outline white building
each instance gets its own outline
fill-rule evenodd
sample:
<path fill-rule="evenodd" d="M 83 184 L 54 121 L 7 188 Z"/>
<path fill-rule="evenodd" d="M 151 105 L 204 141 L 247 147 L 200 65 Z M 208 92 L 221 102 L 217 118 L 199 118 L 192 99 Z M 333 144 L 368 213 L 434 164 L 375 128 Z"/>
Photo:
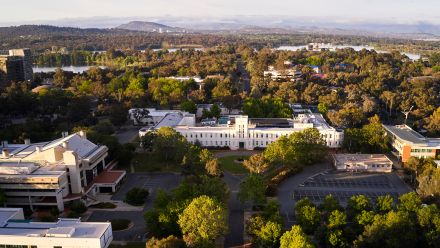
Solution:
<path fill-rule="evenodd" d="M 56 222 L 52 223 L 44 222 L 30 222 L 25 220 L 22 209 L 12 208 L 0 208 L 0 247 L 17 248 L 97 248 L 108 248 L 113 238 L 111 224 L 107 222 L 81 222 L 80 219 L 60 219 Z"/>
<path fill-rule="evenodd" d="M 393 163 L 386 155 L 382 154 L 334 154 L 333 157 L 334 165 L 337 170 L 344 171 L 372 172 L 391 172 Z"/>
<path fill-rule="evenodd" d="M 273 67 L 275 66 L 269 66 L 267 71 L 264 71 L 263 74 L 265 78 L 270 78 L 273 80 L 294 80 L 302 75 L 300 70 L 299 70 L 295 67 L 290 68 L 281 70 L 277 70 Z"/>
<path fill-rule="evenodd" d="M 293 118 L 248 118 L 248 116 L 240 115 L 219 118 L 219 124 L 215 126 L 207 126 L 195 125 L 195 121 L 189 120 L 195 116 L 182 117 L 173 120 L 173 122 L 168 122 L 166 126 L 173 127 L 176 131 L 180 133 L 191 143 L 198 143 L 203 147 L 227 147 L 232 150 L 243 149 L 252 150 L 256 148 L 264 148 L 271 143 L 277 140 L 279 137 L 303 130 L 307 128 L 315 128 L 320 132 L 328 147 L 333 148 L 337 148 L 341 146 L 344 136 L 343 131 L 334 128 L 328 125 L 322 115 L 314 113 L 302 113 Z M 149 131 L 154 130 L 154 128 L 148 129 L 140 129 L 140 137 Z"/>
<path fill-rule="evenodd" d="M 194 82 L 198 85 L 200 90 L 204 87 L 204 81 L 201 77 L 197 76 L 172 76 L 167 78 L 178 80 L 180 82 L 188 81 L 190 80 L 194 80 Z"/>
<path fill-rule="evenodd" d="M 2 153 L 0 157 L 0 187 L 6 193 L 8 206 L 21 206 L 26 205 L 31 207 L 38 206 L 55 206 L 63 212 L 65 202 L 81 199 L 87 201 L 87 197 L 91 197 L 98 192 L 106 193 L 115 192 L 127 172 L 109 170 L 106 160 L 108 150 L 107 146 L 97 145 L 88 140 L 83 131 L 69 135 L 65 132 L 62 138 L 47 142 L 32 143 L 28 140 L 23 144 L 10 144 L 3 140 L 0 146 Z"/>

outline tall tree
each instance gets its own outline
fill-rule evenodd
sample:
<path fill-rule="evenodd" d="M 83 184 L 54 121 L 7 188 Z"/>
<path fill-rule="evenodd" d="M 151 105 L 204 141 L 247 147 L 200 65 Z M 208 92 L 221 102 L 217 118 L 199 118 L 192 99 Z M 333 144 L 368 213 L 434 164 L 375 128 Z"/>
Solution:
<path fill-rule="evenodd" d="M 192 200 L 179 217 L 178 222 L 182 232 L 185 243 L 190 247 L 211 247 L 214 243 L 216 238 L 227 233 L 227 215 L 225 210 L 222 205 L 221 205 L 211 198 L 207 196 L 201 196 Z"/>

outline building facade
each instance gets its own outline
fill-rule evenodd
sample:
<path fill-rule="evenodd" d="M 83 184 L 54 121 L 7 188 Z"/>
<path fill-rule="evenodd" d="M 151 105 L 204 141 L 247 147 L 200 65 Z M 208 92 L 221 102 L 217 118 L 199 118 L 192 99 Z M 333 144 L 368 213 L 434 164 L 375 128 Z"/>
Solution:
<path fill-rule="evenodd" d="M 410 157 L 425 158 L 432 158 L 437 159 L 440 154 L 440 138 L 429 138 L 425 137 L 406 125 L 383 125 L 391 144 L 393 152 L 402 162 L 407 162 Z"/>
<path fill-rule="evenodd" d="M 31 53 L 29 49 L 25 48 L 26 49 L 14 49 L 10 50 L 6 53 L 0 54 L 0 70 L 4 72 L 6 76 L 6 81 L 23 81 L 32 80 L 33 78 L 32 61 L 32 57 Z"/>
<path fill-rule="evenodd" d="M 3 248 L 77 248 L 107 248 L 113 239 L 112 228 L 110 222 L 81 222 L 80 219 L 60 219 L 56 222 L 33 222 L 25 220 L 22 209 L 12 208 L 0 208 L 0 247 Z"/>
<path fill-rule="evenodd" d="M 0 188 L 5 191 L 7 198 L 7 204 L 11 206 L 21 206 L 26 205 L 32 208 L 36 206 L 55 206 L 63 212 L 65 202 L 81 199 L 86 201 L 95 194 L 101 192 L 114 192 L 125 177 L 126 171 L 114 171 L 109 169 L 107 159 L 109 149 L 105 146 L 97 145 L 88 140 L 83 131 L 69 135 L 65 132 L 62 138 L 47 142 L 32 143 L 28 140 L 23 144 L 9 144 L 6 140 L 1 143 L 2 153 L 0 157 Z"/>
<path fill-rule="evenodd" d="M 232 150 L 243 149 L 249 150 L 262 149 L 275 141 L 282 136 L 287 136 L 295 132 L 301 131 L 307 128 L 316 128 L 329 148 L 339 148 L 342 144 L 344 134 L 342 130 L 338 130 L 330 126 L 320 114 L 305 111 L 295 115 L 293 118 L 250 118 L 244 115 L 234 115 L 224 116 L 218 119 L 216 125 L 204 125 L 201 123 L 196 123 L 194 114 L 175 113 L 171 113 L 165 116 L 156 126 L 143 128 L 138 132 L 141 138 L 145 133 L 156 130 L 164 126 L 172 127 L 186 138 L 190 142 L 194 144 L 198 144 L 203 147 L 218 148 L 228 148 Z"/>

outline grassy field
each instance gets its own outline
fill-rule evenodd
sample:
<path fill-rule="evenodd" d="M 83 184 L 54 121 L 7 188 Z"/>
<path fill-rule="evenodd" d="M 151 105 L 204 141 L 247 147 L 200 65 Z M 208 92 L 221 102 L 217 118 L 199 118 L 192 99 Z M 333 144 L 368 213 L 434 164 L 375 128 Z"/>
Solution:
<path fill-rule="evenodd" d="M 159 172 L 157 171 L 164 172 L 181 172 L 181 167 L 177 164 L 172 162 L 168 162 L 168 163 L 160 159 L 157 155 L 149 153 L 138 153 L 134 155 L 132 162 L 133 167 L 136 173 L 137 172 Z"/>
<path fill-rule="evenodd" d="M 234 162 L 238 159 L 242 159 L 244 160 L 249 158 L 249 156 L 243 155 L 233 155 L 235 156 L 230 156 L 219 158 L 220 167 L 225 171 L 227 171 L 234 174 L 244 174 L 248 173 L 248 170 L 240 163 Z"/>

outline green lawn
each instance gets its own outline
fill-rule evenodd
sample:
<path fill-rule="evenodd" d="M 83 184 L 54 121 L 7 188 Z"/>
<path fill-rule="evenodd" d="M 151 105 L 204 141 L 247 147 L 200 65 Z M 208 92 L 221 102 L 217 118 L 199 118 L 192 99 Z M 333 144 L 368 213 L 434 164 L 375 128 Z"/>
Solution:
<path fill-rule="evenodd" d="M 240 158 L 245 160 L 249 158 L 249 156 L 243 155 L 237 155 L 235 156 L 230 156 L 219 158 L 220 167 L 225 171 L 227 171 L 234 174 L 244 174 L 248 173 L 248 170 L 240 163 L 235 162 L 235 160 L 240 159 Z"/>
<path fill-rule="evenodd" d="M 157 155 L 150 153 L 138 153 L 136 154 L 135 154 L 132 160 L 132 164 L 134 168 L 135 172 L 181 172 L 181 168 L 178 164 L 171 162 L 166 163 L 166 162 L 160 159 Z"/>

